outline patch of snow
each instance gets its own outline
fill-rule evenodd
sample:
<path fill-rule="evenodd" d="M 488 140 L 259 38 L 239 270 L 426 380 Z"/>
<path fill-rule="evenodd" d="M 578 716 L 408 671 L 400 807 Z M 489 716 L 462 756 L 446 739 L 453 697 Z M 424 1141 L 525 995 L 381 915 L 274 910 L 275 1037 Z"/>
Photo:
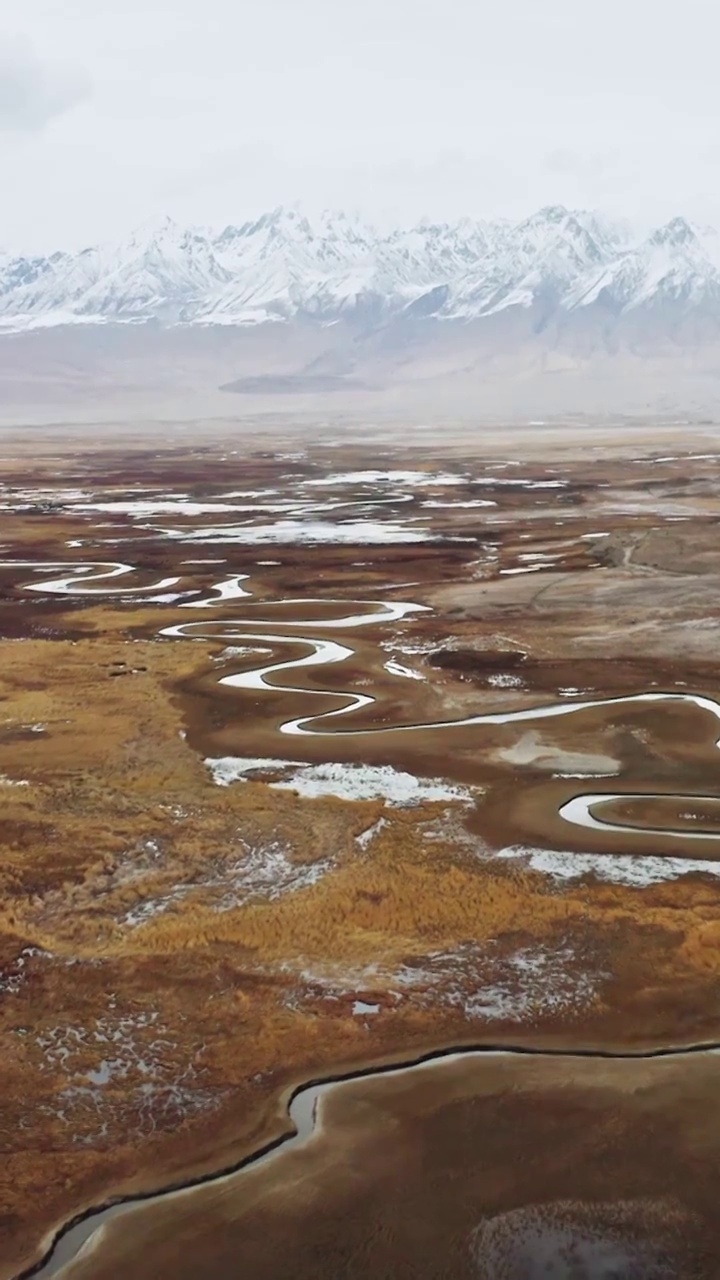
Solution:
<path fill-rule="evenodd" d="M 609 773 L 605 771 L 598 771 L 586 772 L 582 771 L 564 772 L 556 772 L 552 775 L 556 778 L 578 779 L 599 778 L 604 778 L 610 776 L 619 776 L 619 770 L 613 770 Z"/>
<path fill-rule="evenodd" d="M 309 486 L 330 486 L 385 483 L 393 483 L 408 484 L 420 487 L 427 486 L 458 484 L 466 483 L 464 477 L 450 474 L 444 474 L 413 470 L 373 470 L 369 469 L 337 474 L 305 482 Z"/>
<path fill-rule="evenodd" d="M 380 645 L 385 651 L 398 652 L 406 656 L 425 655 L 436 651 L 438 647 L 438 642 L 431 640 L 422 640 L 414 641 L 395 638 L 381 641 Z"/>
<path fill-rule="evenodd" d="M 308 798 L 332 796 L 351 801 L 384 800 L 389 806 L 408 807 L 425 803 L 447 801 L 471 803 L 474 795 L 469 789 L 438 779 L 419 778 L 388 765 L 376 766 L 360 764 L 328 763 L 317 765 L 304 765 L 289 779 L 270 784 L 279 789 L 291 789 Z"/>
<path fill-rule="evenodd" d="M 281 544 L 325 544 L 376 545 L 426 542 L 436 540 L 434 535 L 425 530 L 411 530 L 397 522 L 352 521 L 339 523 L 317 520 L 307 521 L 288 519 L 269 524 L 216 526 L 197 529 L 160 529 L 164 535 L 175 540 L 199 543 L 225 542 L 248 545 Z"/>
<path fill-rule="evenodd" d="M 256 898 L 273 901 L 288 893 L 293 893 L 316 884 L 332 869 L 333 861 L 329 858 L 309 863 L 294 862 L 288 855 L 288 851 L 276 841 L 267 845 L 249 849 L 245 856 L 232 865 L 223 876 L 224 893 L 216 908 L 220 911 L 230 910 Z"/>
<path fill-rule="evenodd" d="M 492 687 L 501 688 L 523 688 L 523 681 L 519 676 L 506 673 L 497 673 L 488 677 L 488 682 Z"/>
<path fill-rule="evenodd" d="M 177 1066 L 177 1043 L 172 1030 L 159 1022 L 157 1012 L 130 1012 L 124 1015 L 116 1012 L 116 997 L 110 994 L 105 1015 L 89 1024 L 59 1023 L 34 1038 L 44 1069 L 61 1075 L 63 1087 L 54 1092 L 50 1102 L 39 1102 L 34 1110 L 49 1126 L 60 1125 L 70 1134 L 72 1143 L 89 1147 L 107 1138 L 111 1126 L 146 1134 L 155 1133 L 160 1123 L 178 1125 L 197 1113 L 219 1105 L 224 1091 L 205 1088 L 201 1083 L 203 1069 L 199 1062 L 202 1044 Z M 117 1079 L 127 1083 L 121 1094 L 106 1087 Z"/>
<path fill-rule="evenodd" d="M 459 1009 L 468 1019 L 485 1021 L 510 1020 L 534 1020 L 560 1013 L 565 1016 L 580 1012 L 593 999 L 600 973 L 572 972 L 573 952 L 569 947 L 557 950 L 528 947 L 503 956 L 492 942 L 483 947 L 475 943 L 466 943 L 455 950 L 434 953 L 422 959 L 417 967 L 404 966 L 395 976 L 400 985 L 424 988 L 421 1004 L 438 1003 Z"/>
<path fill-rule="evenodd" d="M 176 890 L 141 901 L 136 906 L 125 913 L 120 920 L 121 924 L 134 928 L 145 923 L 165 913 L 175 904 L 181 901 L 188 894 L 189 890 L 187 886 L 178 886 Z"/>
<path fill-rule="evenodd" d="M 365 852 L 375 838 L 388 824 L 386 819 L 381 817 L 372 825 L 355 837 L 355 843 Z"/>
<path fill-rule="evenodd" d="M 280 491 L 275 488 L 267 488 L 259 490 L 237 490 L 228 492 L 222 495 L 225 499 L 231 499 L 240 497 L 247 498 L 252 498 L 272 496 L 276 495 Z"/>
<path fill-rule="evenodd" d="M 10 962 L 5 971 L 0 970 L 0 993 L 9 994 L 18 994 L 28 977 L 27 968 L 27 960 L 34 958 L 48 960 L 52 959 L 52 953 L 41 948 L 33 946 L 26 946 L 14 960 Z"/>
<path fill-rule="evenodd" d="M 419 778 L 388 765 L 379 766 L 345 763 L 304 764 L 300 762 L 263 758 L 224 757 L 220 758 L 206 758 L 205 763 L 217 785 L 227 786 L 236 781 L 260 780 L 257 775 L 281 773 L 285 776 L 268 784 L 275 788 L 297 791 L 303 797 L 312 798 L 331 796 L 351 801 L 382 800 L 391 806 L 403 807 L 444 801 L 471 803 L 475 794 L 470 789 L 439 779 Z"/>
<path fill-rule="evenodd" d="M 248 508 L 234 504 L 218 502 L 195 502 L 172 498 L 168 500 L 139 499 L 133 500 L 118 500 L 77 504 L 76 509 L 85 513 L 114 513 L 145 517 L 170 514 L 190 517 L 213 513 L 229 513 Z"/>
<path fill-rule="evenodd" d="M 511 486 L 514 488 L 520 487 L 532 489 L 555 489 L 567 486 L 568 481 L 558 480 L 526 480 L 518 478 L 506 479 L 508 478 L 487 477 L 482 480 L 482 484 L 490 484 L 498 486 Z"/>
<path fill-rule="evenodd" d="M 141 602 L 144 604 L 151 603 L 174 603 L 185 598 L 188 593 L 184 591 L 179 593 L 165 593 L 147 597 L 143 597 Z M 132 596 L 127 603 L 133 603 Z"/>
<path fill-rule="evenodd" d="M 569 881 L 590 875 L 607 882 L 637 887 L 644 887 L 669 881 L 691 874 L 705 874 L 718 878 L 720 874 L 720 861 L 681 858 L 656 855 L 630 855 L 577 853 L 512 846 L 498 852 L 497 857 L 507 859 L 522 859 L 534 870 L 545 874 L 558 881 Z"/>
<path fill-rule="evenodd" d="M 425 681 L 426 677 L 422 673 L 403 666 L 394 659 L 390 659 L 384 664 L 384 668 L 391 674 L 415 680 Z"/>
<path fill-rule="evenodd" d="M 227 912 L 258 899 L 273 901 L 284 895 L 315 884 L 326 875 L 333 865 L 333 860 L 328 858 L 308 863 L 296 862 L 290 857 L 288 849 L 275 840 L 253 847 L 242 841 L 243 853 L 229 862 L 212 862 L 206 871 L 193 881 L 176 885 L 163 894 L 141 901 L 121 918 L 120 924 L 136 927 L 171 910 L 191 896 L 215 912 Z"/>
<path fill-rule="evenodd" d="M 223 662 L 231 659 L 254 655 L 265 655 L 269 654 L 273 651 L 267 647 L 257 646 L 226 646 L 220 654 L 216 655 L 212 660 L 216 662 Z"/>
<path fill-rule="evenodd" d="M 218 758 L 206 758 L 204 762 L 210 771 L 215 785 L 226 786 L 238 781 L 257 780 L 255 775 L 271 772 L 275 773 L 294 767 L 300 767 L 302 762 L 264 758 L 242 757 L 222 757 Z"/>
<path fill-rule="evenodd" d="M 422 508 L 443 509 L 467 509 L 487 507 L 497 507 L 498 504 L 494 501 L 490 500 L 475 499 L 466 501 L 444 502 L 436 500 L 426 500 L 421 503 Z"/>

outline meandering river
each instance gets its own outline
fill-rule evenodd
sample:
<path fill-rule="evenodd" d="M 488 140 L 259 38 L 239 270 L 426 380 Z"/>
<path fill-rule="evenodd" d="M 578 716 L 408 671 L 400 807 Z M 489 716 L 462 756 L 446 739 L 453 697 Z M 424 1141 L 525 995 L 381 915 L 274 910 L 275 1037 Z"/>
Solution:
<path fill-rule="evenodd" d="M 342 706 L 286 720 L 278 727 L 283 734 L 293 736 L 379 735 L 547 720 L 593 708 L 645 704 L 689 703 L 720 721 L 720 703 L 709 696 L 686 692 L 642 692 L 619 697 L 557 702 L 521 710 L 479 714 L 458 719 L 360 729 L 336 724 L 376 701 L 371 694 L 312 689 L 277 682 L 277 677 L 294 670 L 340 663 L 354 656 L 354 647 L 314 633 L 391 624 L 428 609 L 414 602 L 296 598 L 271 603 L 271 608 L 289 612 L 288 618 L 254 618 L 254 610 L 268 605 L 252 601 L 245 574 L 226 577 L 211 587 L 209 594 L 182 589 L 170 599 L 180 608 L 208 608 L 243 598 L 243 618 L 201 619 L 161 627 L 159 635 L 169 638 L 202 641 L 247 641 L 277 646 L 302 644 L 309 651 L 302 656 L 274 661 L 219 677 L 219 683 L 236 689 L 283 690 L 315 699 L 342 700 Z M 281 1158 L 284 1153 L 309 1141 L 322 1119 L 324 1098 L 341 1082 L 332 1080 L 301 1085 L 288 1100 L 290 1131 L 285 1139 L 253 1155 L 241 1166 L 178 1188 L 96 1209 L 47 1243 L 46 1257 L 35 1273 L 43 1280 L 62 1271 L 81 1252 L 98 1247 L 108 1223 L 135 1210 L 138 1205 L 177 1199 L 178 1207 L 202 1182 L 241 1179 L 245 1171 Z M 125 563 L 95 561 L 83 563 L 4 561 L 0 569 L 27 569 L 43 575 L 42 580 L 23 583 L 23 589 L 36 593 L 75 596 L 149 597 L 179 587 L 183 579 L 173 575 L 142 586 L 126 581 L 139 571 Z M 378 1074 L 431 1071 L 439 1060 L 534 1053 L 538 1056 L 631 1058 L 718 1051 L 718 1045 L 700 1045 L 685 1049 L 669 1049 L 643 1054 L 579 1051 L 537 1051 L 510 1046 L 487 1047 L 437 1053 L 416 1062 L 355 1073 L 346 1079 Z M 714 832 L 634 827 L 604 820 L 592 813 L 593 807 L 611 800 L 648 800 L 648 796 L 596 792 L 575 796 L 559 808 L 561 818 L 578 826 L 632 836 L 647 833 L 680 839 L 720 839 Z M 337 610 L 331 617 L 308 619 L 301 614 L 319 606 Z M 715 797 L 688 796 L 689 801 Z M 107 585 L 124 578 L 124 585 Z M 47 577 L 57 569 L 61 576 Z"/>
<path fill-rule="evenodd" d="M 274 678 L 285 672 L 340 663 L 354 656 L 354 647 L 305 632 L 339 629 L 348 630 L 397 622 L 411 615 L 429 612 L 429 607 L 412 602 L 301 597 L 269 603 L 297 615 L 284 618 L 254 618 L 251 611 L 269 602 L 252 602 L 252 592 L 241 585 L 250 575 L 229 576 L 211 587 L 209 596 L 190 589 L 171 597 L 179 608 L 209 608 L 243 597 L 248 615 L 238 619 L 199 620 L 160 628 L 160 636 L 201 641 L 240 641 L 278 646 L 302 644 L 310 651 L 299 658 L 283 659 L 219 677 L 219 684 L 246 690 L 279 690 L 314 698 L 345 699 L 340 707 L 286 720 L 278 726 L 281 733 L 292 736 L 383 735 L 546 720 L 600 707 L 675 703 L 690 704 L 720 720 L 720 702 L 709 696 L 690 692 L 643 692 L 614 697 L 563 701 L 520 710 L 478 714 L 463 718 L 359 729 L 335 727 L 337 721 L 375 703 L 375 696 L 348 691 L 320 690 L 277 682 Z M 0 568 L 27 568 L 43 574 L 60 568 L 65 575 L 22 585 L 25 590 L 47 594 L 133 596 L 140 592 L 161 592 L 181 584 L 177 575 L 146 585 L 104 586 L 99 584 L 137 573 L 133 566 L 120 562 L 87 561 L 71 565 L 65 562 L 3 561 Z M 645 801 L 653 797 L 638 793 L 589 793 L 576 795 L 559 807 L 559 816 L 566 822 L 591 830 L 636 837 L 645 834 L 680 840 L 719 840 L 720 833 L 616 824 L 591 813 L 592 807 L 609 800 Z M 352 610 L 312 621 L 296 614 L 320 605 Z M 675 794 L 672 798 L 692 802 L 713 797 Z M 201 599 L 183 599 L 188 595 L 199 595 Z"/>

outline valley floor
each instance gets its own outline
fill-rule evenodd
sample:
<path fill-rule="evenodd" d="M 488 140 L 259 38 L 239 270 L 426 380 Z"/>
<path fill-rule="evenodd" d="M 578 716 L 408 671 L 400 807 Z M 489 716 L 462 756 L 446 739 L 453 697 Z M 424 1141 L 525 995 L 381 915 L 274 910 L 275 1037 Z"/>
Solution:
<path fill-rule="evenodd" d="M 315 430 L 257 430 L 151 431 L 90 438 L 85 429 L 3 433 L 0 493 L 0 985 L 5 1097 L 0 1277 L 34 1266 L 69 1277 L 197 1275 L 204 1262 L 220 1275 L 282 1276 L 293 1257 L 298 1274 L 389 1274 L 438 1275 L 441 1257 L 469 1277 L 491 1256 L 498 1278 L 523 1262 L 524 1239 L 538 1266 L 561 1248 L 630 1276 L 718 1275 L 720 1243 L 706 1199 L 720 1135 L 715 1103 L 720 851 L 718 632 L 720 439 L 711 429 L 550 429 L 361 434 L 330 425 Z M 72 1231 L 47 1258 L 57 1232 L 95 1206 L 225 1172 L 291 1130 L 287 1104 L 297 1087 L 461 1047 L 506 1050 L 348 1082 L 323 1095 L 320 1123 L 273 1161 L 125 1212 L 76 1257 Z M 451 1212 L 439 1188 L 466 1185 Z M 691 1056 L 639 1060 L 644 1055 L 691 1049 Z"/>

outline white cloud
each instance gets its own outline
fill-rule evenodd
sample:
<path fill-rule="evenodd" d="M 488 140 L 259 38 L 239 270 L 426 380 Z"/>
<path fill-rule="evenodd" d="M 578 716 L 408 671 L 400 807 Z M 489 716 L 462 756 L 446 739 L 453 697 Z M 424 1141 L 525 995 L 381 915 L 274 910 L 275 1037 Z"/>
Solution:
<path fill-rule="evenodd" d="M 519 219 L 547 202 L 599 208 L 636 220 L 658 222 L 679 212 L 702 221 L 719 222 L 720 79 L 716 70 L 720 9 L 715 0 L 685 0 L 680 17 L 674 0 L 606 0 L 596 15 L 576 0 L 507 0 L 502 6 L 485 0 L 352 0 L 272 0 L 246 5 L 229 0 L 131 0 L 22 0 L 16 16 L 30 45 L 0 45 L 0 130 L 35 131 L 34 145 L 3 147 L 3 223 L 0 236 L 6 247 L 35 250 L 75 247 L 125 234 L 132 225 L 167 212 L 180 221 L 237 222 L 281 203 L 357 208 L 374 220 L 504 216 Z M 93 77 L 93 110 L 68 111 L 89 89 L 78 63 Z M 42 128 L 63 111 L 54 128 Z"/>
<path fill-rule="evenodd" d="M 86 97 L 90 91 L 90 79 L 84 71 L 70 63 L 45 60 L 39 56 L 27 38 L 0 36 L 0 131 L 33 132 L 42 130 L 51 120 L 70 109 Z"/>

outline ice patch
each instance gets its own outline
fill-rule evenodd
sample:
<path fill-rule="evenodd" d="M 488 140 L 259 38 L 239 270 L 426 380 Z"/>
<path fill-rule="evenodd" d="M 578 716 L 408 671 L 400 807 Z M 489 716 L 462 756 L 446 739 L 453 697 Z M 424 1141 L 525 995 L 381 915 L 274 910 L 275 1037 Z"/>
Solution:
<path fill-rule="evenodd" d="M 252 593 L 239 585 L 250 577 L 246 574 L 238 574 L 212 585 L 211 590 L 215 594 L 201 599 L 187 602 L 183 607 L 188 608 L 198 608 L 213 607 L 225 601 L 246 597 L 250 597 Z"/>
<path fill-rule="evenodd" d="M 720 832 L 681 830 L 615 823 L 595 817 L 591 811 L 595 806 L 610 802 L 640 800 L 651 800 L 663 797 L 651 794 L 617 793 L 596 793 L 574 797 L 560 807 L 558 815 L 567 822 L 600 832 L 610 832 L 628 835 L 648 835 L 681 840 L 703 840 L 712 839 L 720 842 Z M 716 798 L 699 796 L 694 798 L 705 800 Z"/>

